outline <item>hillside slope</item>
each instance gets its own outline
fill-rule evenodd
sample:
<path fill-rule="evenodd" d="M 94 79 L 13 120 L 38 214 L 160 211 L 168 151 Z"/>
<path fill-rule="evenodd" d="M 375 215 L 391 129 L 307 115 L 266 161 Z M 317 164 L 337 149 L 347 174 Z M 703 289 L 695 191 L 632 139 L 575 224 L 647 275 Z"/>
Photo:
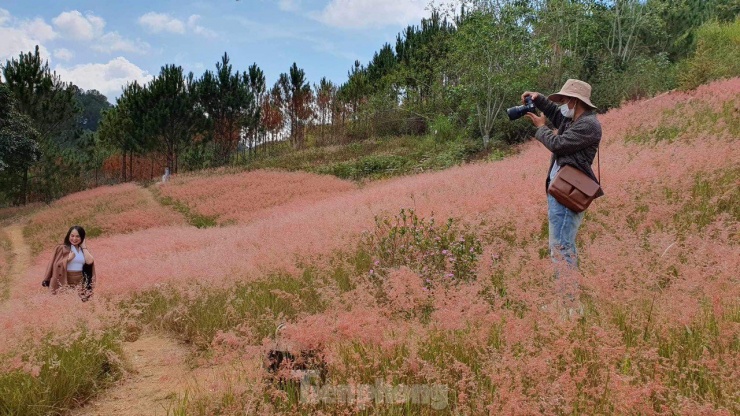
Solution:
<path fill-rule="evenodd" d="M 546 210 L 544 183 L 549 153 L 534 141 L 524 145 L 519 154 L 499 162 L 471 164 L 439 172 L 373 182 L 362 188 L 334 184 L 307 199 L 286 196 L 262 207 L 258 216 L 235 212 L 234 201 L 250 197 L 249 182 L 264 173 L 252 172 L 229 178 L 197 179 L 198 188 L 207 188 L 209 180 L 230 185 L 218 188 L 219 200 L 202 201 L 199 192 L 178 191 L 177 198 L 193 209 L 233 220 L 225 227 L 200 229 L 163 220 L 157 227 L 91 237 L 100 279 L 95 300 L 81 306 L 73 297 L 49 297 L 39 286 L 46 253 L 16 282 L 9 301 L 0 307 L 0 325 L 9 336 L 0 346 L 0 351 L 14 351 L 20 339 L 74 330 L 81 322 L 94 329 L 128 320 L 176 332 L 222 361 L 268 349 L 273 341 L 266 337 L 279 322 L 288 322 L 282 336 L 291 348 L 320 351 L 333 383 L 372 384 L 379 377 L 393 384 L 437 383 L 449 387 L 448 408 L 464 414 L 604 413 L 609 414 L 738 413 L 740 322 L 740 229 L 740 78 L 709 84 L 689 93 L 674 92 L 623 106 L 600 117 L 604 132 L 601 153 L 602 184 L 607 195 L 594 203 L 579 234 L 580 280 L 585 311 L 579 319 L 563 320 L 549 307 L 557 290 L 547 253 Z M 207 412 L 231 413 L 237 409 L 289 414 L 296 409 L 361 409 L 356 400 L 346 406 L 305 404 L 257 376 L 235 391 L 225 385 L 200 394 Z M 272 187 L 276 193 L 295 191 L 277 180 Z M 252 400 L 264 390 L 281 400 Z M 401 230 L 417 240 L 397 239 Z M 215 405 L 231 394 L 231 405 Z M 443 228 L 446 218 L 455 218 L 450 229 Z M 254 294 L 265 293 L 266 305 Z M 390 248 L 382 242 L 401 242 Z"/>

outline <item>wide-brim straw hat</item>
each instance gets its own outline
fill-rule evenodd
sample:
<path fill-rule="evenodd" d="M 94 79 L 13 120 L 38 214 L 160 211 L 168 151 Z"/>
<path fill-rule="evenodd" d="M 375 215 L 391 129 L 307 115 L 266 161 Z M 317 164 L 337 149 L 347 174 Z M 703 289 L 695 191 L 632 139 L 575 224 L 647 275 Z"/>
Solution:
<path fill-rule="evenodd" d="M 549 100 L 557 102 L 562 102 L 564 97 L 571 97 L 579 99 L 591 108 L 596 109 L 597 107 L 591 103 L 590 98 L 592 89 L 589 83 L 574 79 L 568 79 L 564 85 L 558 93 L 553 94 L 548 97 Z"/>

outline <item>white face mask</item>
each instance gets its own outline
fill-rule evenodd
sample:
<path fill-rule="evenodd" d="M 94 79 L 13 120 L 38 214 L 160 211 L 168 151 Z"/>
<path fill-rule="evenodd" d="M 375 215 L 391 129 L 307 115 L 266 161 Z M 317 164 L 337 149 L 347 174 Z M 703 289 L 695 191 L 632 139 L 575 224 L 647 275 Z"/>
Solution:
<path fill-rule="evenodd" d="M 566 102 L 560 106 L 560 110 L 562 115 L 567 118 L 573 118 L 574 116 L 575 108 L 571 109 L 568 107 L 568 103 Z"/>

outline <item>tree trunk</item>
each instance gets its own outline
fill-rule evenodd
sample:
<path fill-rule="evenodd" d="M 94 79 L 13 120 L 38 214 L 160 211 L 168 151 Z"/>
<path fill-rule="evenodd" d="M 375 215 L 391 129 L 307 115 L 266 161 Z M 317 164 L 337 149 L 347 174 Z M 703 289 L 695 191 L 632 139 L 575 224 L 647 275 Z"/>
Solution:
<path fill-rule="evenodd" d="M 125 182 L 126 182 L 126 153 L 125 149 L 122 153 L 122 181 Z"/>
<path fill-rule="evenodd" d="M 28 172 L 29 168 L 27 166 L 24 170 L 22 183 L 21 192 L 21 197 L 22 205 L 26 205 L 27 204 L 28 182 Z"/>
<path fill-rule="evenodd" d="M 166 153 L 167 162 L 167 166 L 172 174 L 176 173 L 175 167 L 174 154 L 174 149 L 172 145 L 173 144 L 168 143 Z"/>

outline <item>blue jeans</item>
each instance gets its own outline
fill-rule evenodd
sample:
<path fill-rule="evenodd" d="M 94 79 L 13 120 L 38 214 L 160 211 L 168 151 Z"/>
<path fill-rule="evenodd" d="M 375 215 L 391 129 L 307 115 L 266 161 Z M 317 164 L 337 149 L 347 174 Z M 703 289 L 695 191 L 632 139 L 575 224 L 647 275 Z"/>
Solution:
<path fill-rule="evenodd" d="M 576 235 L 584 216 L 584 212 L 576 213 L 561 204 L 552 196 L 548 194 L 549 243 L 550 254 L 553 261 L 556 265 L 564 260 L 569 268 L 576 269 L 577 265 Z"/>

